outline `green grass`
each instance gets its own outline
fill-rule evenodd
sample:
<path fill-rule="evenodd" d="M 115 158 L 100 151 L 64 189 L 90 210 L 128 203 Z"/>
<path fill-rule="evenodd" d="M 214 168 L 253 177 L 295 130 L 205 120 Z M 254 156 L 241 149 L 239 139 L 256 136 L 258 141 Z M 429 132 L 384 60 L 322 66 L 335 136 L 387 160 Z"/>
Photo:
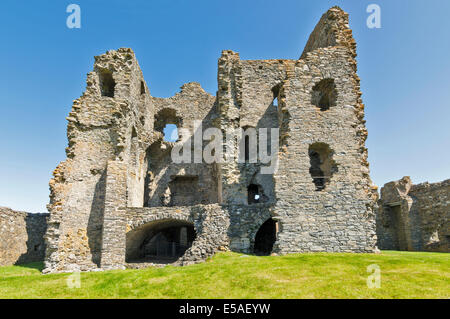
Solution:
<path fill-rule="evenodd" d="M 450 298 L 450 255 L 442 253 L 402 252 L 385 251 L 380 254 L 352 254 L 334 253 L 300 254 L 271 257 L 247 256 L 235 253 L 220 253 L 204 263 L 185 267 L 150 268 L 138 270 L 127 270 L 81 273 L 81 288 L 68 288 L 67 279 L 70 274 L 41 275 L 42 264 L 37 263 L 21 266 L 0 267 L 0 298 Z M 381 287 L 369 289 L 366 283 L 368 274 L 367 265 L 376 264 L 381 268 Z"/>

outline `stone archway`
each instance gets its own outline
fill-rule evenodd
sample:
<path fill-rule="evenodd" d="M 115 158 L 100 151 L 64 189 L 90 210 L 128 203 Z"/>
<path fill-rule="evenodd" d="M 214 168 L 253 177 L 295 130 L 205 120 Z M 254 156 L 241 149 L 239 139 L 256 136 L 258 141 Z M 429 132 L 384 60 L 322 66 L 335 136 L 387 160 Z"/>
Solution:
<path fill-rule="evenodd" d="M 126 263 L 171 263 L 177 261 L 191 246 L 196 237 L 196 234 L 193 223 L 186 221 L 174 219 L 165 219 L 152 221 L 138 227 L 128 232 L 126 236 Z"/>

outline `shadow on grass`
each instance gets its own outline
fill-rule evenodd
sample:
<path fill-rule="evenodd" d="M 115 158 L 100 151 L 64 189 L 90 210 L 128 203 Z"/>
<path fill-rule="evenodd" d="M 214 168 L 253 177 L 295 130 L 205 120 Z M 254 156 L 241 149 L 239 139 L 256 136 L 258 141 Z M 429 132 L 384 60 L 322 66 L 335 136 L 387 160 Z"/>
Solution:
<path fill-rule="evenodd" d="M 19 264 L 15 264 L 15 266 L 23 267 L 26 268 L 35 269 L 39 271 L 41 273 L 44 268 L 44 262 L 31 262 L 33 263 Z"/>

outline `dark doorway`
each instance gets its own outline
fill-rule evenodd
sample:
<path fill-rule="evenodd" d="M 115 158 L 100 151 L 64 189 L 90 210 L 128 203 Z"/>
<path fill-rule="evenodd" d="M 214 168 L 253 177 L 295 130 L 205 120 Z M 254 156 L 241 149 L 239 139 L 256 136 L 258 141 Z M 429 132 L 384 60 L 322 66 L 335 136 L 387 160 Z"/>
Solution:
<path fill-rule="evenodd" d="M 271 218 L 262 224 L 255 236 L 254 253 L 257 255 L 270 255 L 272 251 L 274 244 L 276 240 L 276 230 L 277 226 L 275 221 Z"/>
<path fill-rule="evenodd" d="M 392 235 L 395 249 L 398 250 L 404 251 L 408 250 L 408 247 L 406 238 L 405 227 L 404 223 L 402 219 L 402 212 L 401 205 L 397 205 L 389 207 L 389 214 L 390 220 L 392 227 Z"/>
<path fill-rule="evenodd" d="M 127 262 L 133 262 L 170 263 L 175 261 L 182 256 L 185 252 L 192 244 L 196 237 L 196 233 L 192 224 L 174 220 L 165 220 L 151 223 L 133 231 L 127 234 Z"/>
<path fill-rule="evenodd" d="M 191 246 L 192 242 L 195 238 L 195 232 L 193 226 L 177 226 L 175 227 L 168 227 L 158 232 L 153 236 L 146 238 L 142 244 L 143 252 L 145 257 L 155 258 L 162 257 L 172 257 L 177 258 L 183 255 L 187 248 Z"/>

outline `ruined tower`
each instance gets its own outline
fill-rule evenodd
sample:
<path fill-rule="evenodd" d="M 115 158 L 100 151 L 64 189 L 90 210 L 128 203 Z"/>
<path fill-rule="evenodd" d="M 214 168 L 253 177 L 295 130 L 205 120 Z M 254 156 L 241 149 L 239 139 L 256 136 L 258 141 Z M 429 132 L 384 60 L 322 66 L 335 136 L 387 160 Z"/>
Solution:
<path fill-rule="evenodd" d="M 46 236 L 46 272 L 137 267 L 158 263 L 173 262 L 181 265 L 201 261 L 220 250 L 262 254 L 326 251 L 331 252 L 374 252 L 376 242 L 374 208 L 377 194 L 371 183 L 365 145 L 367 135 L 356 67 L 356 45 L 348 25 L 348 15 L 335 6 L 324 14 L 312 33 L 300 58 L 295 60 L 241 60 L 238 53 L 224 50 L 218 62 L 218 89 L 216 98 L 205 92 L 198 83 L 186 83 L 177 94 L 170 98 L 152 98 L 132 49 L 121 48 L 96 57 L 93 71 L 88 74 L 86 91 L 74 104 L 68 118 L 68 138 L 67 159 L 58 165 L 51 181 L 50 219 Z M 188 139 L 196 139 L 196 131 L 208 129 L 213 128 L 223 132 L 223 149 L 237 149 L 244 144 L 245 162 L 229 160 L 209 163 L 204 160 L 175 163 L 171 155 L 173 149 Z M 262 174 L 265 163 L 252 161 L 247 152 L 248 145 L 262 139 L 259 128 L 278 129 L 276 171 Z M 226 132 L 241 129 L 255 128 L 259 136 L 240 139 L 225 139 Z M 163 131 L 167 124 L 177 125 L 179 136 L 176 142 L 165 140 Z M 200 134 L 200 144 L 205 147 L 210 141 Z M 275 145 L 270 132 L 268 148 Z M 198 156 L 193 148 L 191 158 Z"/>

